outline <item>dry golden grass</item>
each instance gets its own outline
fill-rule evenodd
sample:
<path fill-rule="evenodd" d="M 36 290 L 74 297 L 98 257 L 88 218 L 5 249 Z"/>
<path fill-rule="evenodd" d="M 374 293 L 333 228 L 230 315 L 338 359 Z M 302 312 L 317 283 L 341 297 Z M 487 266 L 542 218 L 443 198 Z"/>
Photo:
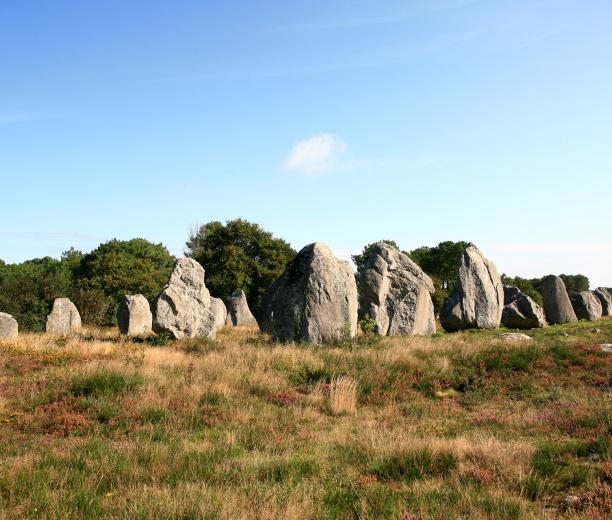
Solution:
<path fill-rule="evenodd" d="M 508 345 L 494 339 L 495 332 L 464 333 L 432 338 L 386 338 L 374 344 L 321 347 L 276 344 L 253 328 L 223 329 L 216 340 L 186 340 L 157 347 L 144 338 L 132 342 L 111 329 L 90 329 L 61 340 L 38 334 L 21 334 L 17 340 L 0 343 L 0 518 L 373 518 L 409 519 L 472 518 L 606 518 L 610 513 L 611 361 L 593 345 L 612 340 L 612 320 L 600 320 L 601 335 L 590 334 L 591 324 L 582 323 L 537 331 L 532 345 Z M 572 508 L 565 504 L 568 495 L 578 497 Z M 569 337 L 557 336 L 558 330 L 568 330 Z"/>

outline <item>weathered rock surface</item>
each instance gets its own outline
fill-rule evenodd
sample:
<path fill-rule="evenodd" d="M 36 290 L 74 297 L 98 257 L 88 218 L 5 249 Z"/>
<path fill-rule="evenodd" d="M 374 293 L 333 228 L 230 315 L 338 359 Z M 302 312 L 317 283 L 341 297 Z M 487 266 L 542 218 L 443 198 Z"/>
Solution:
<path fill-rule="evenodd" d="M 593 291 L 595 295 L 599 300 L 602 307 L 602 316 L 608 316 L 612 315 L 612 296 L 608 290 L 603 287 L 599 287 Z"/>
<path fill-rule="evenodd" d="M 217 331 L 224 327 L 226 322 L 227 316 L 227 309 L 225 304 L 222 299 L 213 297 L 211 297 L 211 311 L 215 317 L 215 327 Z"/>
<path fill-rule="evenodd" d="M 542 278 L 540 286 L 540 291 L 543 297 L 545 314 L 548 322 L 552 324 L 559 324 L 578 321 L 576 315 L 573 309 L 562 278 L 552 275 L 548 275 Z"/>
<path fill-rule="evenodd" d="M 602 306 L 599 299 L 597 297 L 592 291 L 584 291 L 582 292 L 573 294 L 570 298 L 571 304 L 578 319 L 593 321 L 602 317 Z"/>
<path fill-rule="evenodd" d="M 125 295 L 122 299 L 119 306 L 117 316 L 119 329 L 121 333 L 130 336 L 135 336 L 148 334 L 152 332 L 152 323 L 153 319 L 148 300 L 141 294 L 135 295 Z"/>
<path fill-rule="evenodd" d="M 168 284 L 157 298 L 154 308 L 153 330 L 157 333 L 168 333 L 175 339 L 198 337 L 214 337 L 216 333 L 215 316 L 211 310 L 211 296 L 204 282 L 205 272 L 202 266 L 196 260 L 183 258 L 177 260 Z"/>
<path fill-rule="evenodd" d="M 434 291 L 433 281 L 406 255 L 390 245 L 381 242 L 374 245 L 366 262 L 359 281 L 359 314 L 361 319 L 369 317 L 375 320 L 378 334 L 390 336 L 431 335 L 436 331 L 434 308 L 431 295 Z"/>
<path fill-rule="evenodd" d="M 541 328 L 547 326 L 546 322 L 544 310 L 529 296 L 521 292 L 518 288 L 509 286 L 504 286 L 504 305 L 501 322 L 504 326 L 509 328 L 524 329 Z"/>
<path fill-rule="evenodd" d="M 315 243 L 304 247 L 288 265 L 285 271 L 268 289 L 262 301 L 262 314 L 261 329 L 280 341 L 304 341 L 318 344 L 336 341 L 346 336 L 355 337 L 357 322 L 357 291 L 354 273 L 349 263 L 335 258 L 327 246 L 321 243 Z"/>
<path fill-rule="evenodd" d="M 46 333 L 57 336 L 66 336 L 71 333 L 78 332 L 81 328 L 81 320 L 80 315 L 75 305 L 67 298 L 56 298 L 54 301 L 51 314 L 48 315 L 46 322 Z"/>
<path fill-rule="evenodd" d="M 473 328 L 487 329 L 499 327 L 501 320 L 504 301 L 504 294 L 501 280 L 494 263 L 486 259 L 475 245 L 470 243 L 463 252 L 457 282 L 454 290 L 444 303 L 440 313 L 440 320 L 444 330 L 451 331 Z"/>
<path fill-rule="evenodd" d="M 242 326 L 257 325 L 257 322 L 255 318 L 252 314 L 248 305 L 246 294 L 241 290 L 236 290 L 226 302 L 227 312 L 227 316 L 225 324 L 227 326 Z"/>
<path fill-rule="evenodd" d="M 534 339 L 533 338 L 525 334 L 521 333 L 502 333 L 497 335 L 498 338 L 502 340 L 511 341 L 531 341 Z"/>
<path fill-rule="evenodd" d="M 12 315 L 5 313 L 0 312 L 0 339 L 15 339 L 18 335 L 18 323 Z"/>

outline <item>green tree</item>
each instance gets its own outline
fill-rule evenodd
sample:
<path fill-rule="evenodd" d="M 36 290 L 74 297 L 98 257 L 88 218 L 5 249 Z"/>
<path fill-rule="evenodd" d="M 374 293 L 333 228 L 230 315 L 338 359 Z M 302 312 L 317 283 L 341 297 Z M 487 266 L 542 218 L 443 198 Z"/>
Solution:
<path fill-rule="evenodd" d="M 567 290 L 569 294 L 582 292 L 583 291 L 588 291 L 590 285 L 588 277 L 584 275 L 580 274 L 570 275 L 562 274 L 558 276 L 563 280 Z"/>
<path fill-rule="evenodd" d="M 74 279 L 73 288 L 73 298 L 82 315 L 84 322 L 102 325 L 116 324 L 116 313 L 120 299 L 126 294 L 142 294 L 150 301 L 157 297 L 169 278 L 175 259 L 163 244 L 155 244 L 141 238 L 124 241 L 115 239 L 102 244 L 95 250 L 85 255 L 78 262 L 78 252 L 71 250 L 64 254 L 64 262 L 72 267 Z"/>
<path fill-rule="evenodd" d="M 215 296 L 226 298 L 233 292 L 240 289 L 245 292 L 252 310 L 257 317 L 264 292 L 283 271 L 287 263 L 296 255 L 296 251 L 285 241 L 276 237 L 256 224 L 243 219 L 235 219 L 224 223 L 216 221 L 207 223 L 191 234 L 186 244 L 186 256 L 199 262 L 205 269 L 207 286 Z"/>
<path fill-rule="evenodd" d="M 71 287 L 71 272 L 67 265 L 61 261 L 49 257 L 27 260 L 18 264 L 0 264 L 0 312 L 6 312 L 14 316 L 18 323 L 21 330 L 40 331 L 44 330 L 46 317 L 50 311 L 53 300 L 57 297 L 65 297 L 70 295 Z"/>
<path fill-rule="evenodd" d="M 543 299 L 541 293 L 537 289 L 537 284 L 539 284 L 539 279 L 535 279 L 529 280 L 518 276 L 514 277 L 510 277 L 504 274 L 501 275 L 502 283 L 505 285 L 516 287 L 523 293 L 532 298 L 535 302 L 541 306 L 543 306 Z"/>
<path fill-rule="evenodd" d="M 377 243 L 384 243 L 389 245 L 399 250 L 399 248 L 396 242 L 392 240 L 380 240 L 380 241 L 371 243 L 365 246 L 360 254 L 356 255 L 352 255 L 351 257 L 357 268 L 357 274 L 358 280 L 364 270 L 367 260 L 370 255 L 373 248 Z"/>

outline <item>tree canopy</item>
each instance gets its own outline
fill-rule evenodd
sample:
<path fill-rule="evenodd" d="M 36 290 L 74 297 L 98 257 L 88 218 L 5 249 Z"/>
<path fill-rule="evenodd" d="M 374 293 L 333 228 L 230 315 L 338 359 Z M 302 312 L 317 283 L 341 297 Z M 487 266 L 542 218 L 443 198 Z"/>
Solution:
<path fill-rule="evenodd" d="M 193 232 L 186 244 L 186 256 L 195 259 L 204 267 L 206 274 L 206 284 L 212 294 L 225 299 L 236 290 L 242 289 L 245 293 L 252 311 L 257 315 L 259 310 L 264 292 L 283 271 L 287 263 L 296 255 L 296 251 L 285 241 L 276 237 L 256 224 L 243 219 L 235 219 L 224 223 L 213 221 L 203 225 Z"/>

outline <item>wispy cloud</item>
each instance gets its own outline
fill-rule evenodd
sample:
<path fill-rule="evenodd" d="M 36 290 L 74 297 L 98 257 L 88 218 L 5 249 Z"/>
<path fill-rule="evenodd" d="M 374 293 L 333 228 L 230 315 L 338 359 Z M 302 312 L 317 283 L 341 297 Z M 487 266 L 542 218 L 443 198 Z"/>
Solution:
<path fill-rule="evenodd" d="M 342 139 L 335 135 L 328 133 L 323 133 L 295 143 L 282 164 L 283 169 L 290 172 L 300 173 L 306 175 L 315 175 L 329 172 L 337 168 L 340 160 L 347 150 L 348 146 Z"/>

